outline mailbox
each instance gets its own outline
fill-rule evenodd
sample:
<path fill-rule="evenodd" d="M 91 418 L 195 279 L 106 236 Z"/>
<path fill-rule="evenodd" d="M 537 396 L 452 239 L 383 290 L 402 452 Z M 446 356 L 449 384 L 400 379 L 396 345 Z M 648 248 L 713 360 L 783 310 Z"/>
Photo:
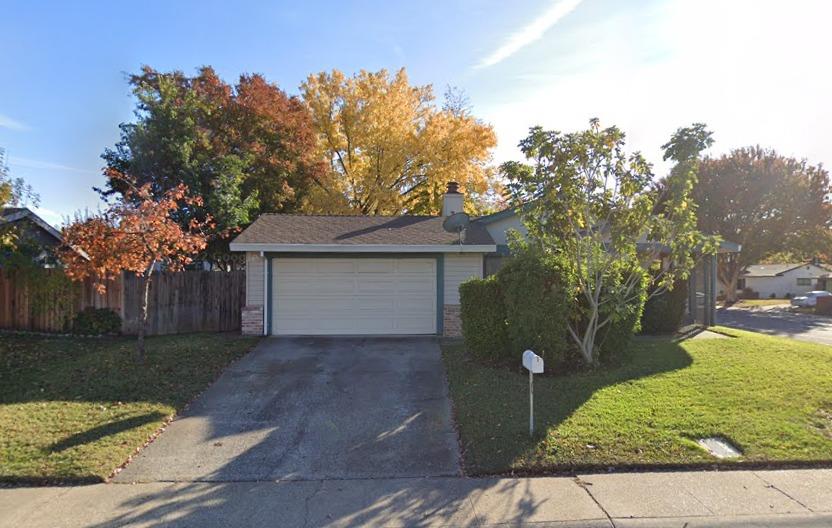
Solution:
<path fill-rule="evenodd" d="M 533 382 L 534 374 L 543 373 L 544 367 L 543 358 L 537 355 L 531 350 L 526 350 L 522 356 L 522 364 L 529 372 L 529 400 L 530 404 L 529 429 L 530 436 L 534 436 L 534 399 Z"/>
<path fill-rule="evenodd" d="M 531 350 L 526 350 L 523 354 L 522 358 L 522 362 L 523 366 L 533 374 L 543 373 L 544 369 L 544 365 L 543 358 L 537 355 Z"/>

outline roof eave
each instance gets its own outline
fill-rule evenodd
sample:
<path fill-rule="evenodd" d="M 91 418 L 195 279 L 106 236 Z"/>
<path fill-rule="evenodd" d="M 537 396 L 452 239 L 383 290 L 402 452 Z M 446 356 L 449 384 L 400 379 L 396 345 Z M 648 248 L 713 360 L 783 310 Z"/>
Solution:
<path fill-rule="evenodd" d="M 62 237 L 60 232 L 45 221 L 32 211 L 28 209 L 24 209 L 8 216 L 0 219 L 0 223 L 6 223 L 10 224 L 24 219 L 28 219 L 58 241 L 62 243 Z"/>
<path fill-rule="evenodd" d="M 481 245 L 467 244 L 460 245 L 444 244 L 418 245 L 414 244 L 403 245 L 399 244 L 293 244 L 271 243 L 243 243 L 231 242 L 230 251 L 239 252 L 298 253 L 492 253 L 497 251 L 496 244 Z"/>

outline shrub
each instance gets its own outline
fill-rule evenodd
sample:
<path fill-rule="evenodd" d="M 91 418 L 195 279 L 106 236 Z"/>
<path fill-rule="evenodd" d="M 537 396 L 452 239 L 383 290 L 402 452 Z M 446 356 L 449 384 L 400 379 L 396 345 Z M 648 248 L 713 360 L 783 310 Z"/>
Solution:
<path fill-rule="evenodd" d="M 674 283 L 674 288 L 652 297 L 646 302 L 641 319 L 641 332 L 648 335 L 658 335 L 671 334 L 677 331 L 681 325 L 688 293 L 687 288 L 687 282 L 681 280 Z"/>
<path fill-rule="evenodd" d="M 98 335 L 115 334 L 120 332 L 122 322 L 120 316 L 114 311 L 108 308 L 98 308 L 88 307 L 76 314 L 72 326 L 72 333 L 82 335 Z"/>
<path fill-rule="evenodd" d="M 506 320 L 505 307 L 496 277 L 492 277 L 485 279 L 470 279 L 459 286 L 462 330 L 466 348 L 471 354 L 479 358 L 489 360 L 499 360 L 503 358 L 507 349 Z"/>
<path fill-rule="evenodd" d="M 571 305 L 569 275 L 556 257 L 542 255 L 537 251 L 526 248 L 516 248 L 515 256 L 496 274 L 505 304 L 508 344 L 508 354 L 519 361 L 522 352 L 528 348 L 544 358 L 547 370 L 556 370 L 575 366 L 575 357 L 567 333 L 567 324 Z"/>
<path fill-rule="evenodd" d="M 600 329 L 596 338 L 596 347 L 595 358 L 598 363 L 602 364 L 616 361 L 627 349 L 631 339 L 640 329 L 640 322 L 646 299 L 646 289 L 647 275 L 637 287 L 638 293 L 631 302 L 616 311 L 611 320 L 606 326 Z M 623 278 L 628 273 L 624 272 L 616 277 L 607 277 L 608 284 L 601 296 L 601 304 L 607 306 L 615 305 L 613 303 L 604 301 L 605 296 L 615 291 Z M 576 301 L 577 314 L 585 313 L 582 306 L 584 301 L 579 297 Z M 601 318 L 606 318 L 610 311 L 601 309 Z"/>

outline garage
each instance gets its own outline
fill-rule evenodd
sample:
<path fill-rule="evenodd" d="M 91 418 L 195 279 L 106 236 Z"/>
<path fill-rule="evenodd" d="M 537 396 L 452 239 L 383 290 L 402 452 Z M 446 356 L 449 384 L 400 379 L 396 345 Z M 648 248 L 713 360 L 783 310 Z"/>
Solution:
<path fill-rule="evenodd" d="M 472 221 L 461 232 L 446 224 L 447 212 L 461 210 L 461 195 L 449 193 L 446 197 L 454 198 L 455 206 L 443 204 L 443 216 L 343 216 L 279 214 L 263 214 L 231 242 L 230 250 L 245 253 L 245 302 L 240 311 L 242 333 L 249 335 L 461 335 L 459 285 L 471 278 L 484 276 L 483 256 L 498 251 L 495 242 L 483 224 Z"/>
<path fill-rule="evenodd" d="M 433 258 L 289 258 L 272 258 L 271 333 L 277 335 L 368 335 L 433 334 L 437 333 L 437 260 Z"/>

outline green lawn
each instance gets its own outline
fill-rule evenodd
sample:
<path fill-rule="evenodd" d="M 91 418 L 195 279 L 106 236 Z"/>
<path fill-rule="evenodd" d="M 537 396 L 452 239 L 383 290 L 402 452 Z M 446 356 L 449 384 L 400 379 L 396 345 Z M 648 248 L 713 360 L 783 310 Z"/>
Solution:
<path fill-rule="evenodd" d="M 675 344 L 667 340 L 634 341 L 627 361 L 619 368 L 562 376 L 537 376 L 535 380 L 535 411 L 540 434 L 532 441 L 528 435 L 528 376 L 525 371 L 490 368 L 469 359 L 461 344 L 444 344 L 443 349 L 467 472 L 474 474 L 513 472 L 532 473 L 597 467 L 713 464 L 716 460 L 696 445 L 693 439 L 715 435 L 728 438 L 742 449 L 745 455 L 737 462 L 763 463 L 770 461 L 811 462 L 832 460 L 832 347 L 721 328 L 720 332 L 735 336 L 728 339 L 690 340 Z"/>
<path fill-rule="evenodd" d="M 772 299 L 746 299 L 740 300 L 733 305 L 736 307 L 750 308 L 751 307 L 762 307 L 780 305 L 790 305 L 790 299 Z"/>
<path fill-rule="evenodd" d="M 73 338 L 11 335 L 0 335 L 0 481 L 24 483 L 91 482 L 104 480 L 173 415 L 217 378 L 227 365 L 250 350 L 257 340 L 229 334 L 197 334 L 148 338 L 147 343 L 147 363 L 141 367 L 134 362 L 135 338 L 77 339 Z"/>

